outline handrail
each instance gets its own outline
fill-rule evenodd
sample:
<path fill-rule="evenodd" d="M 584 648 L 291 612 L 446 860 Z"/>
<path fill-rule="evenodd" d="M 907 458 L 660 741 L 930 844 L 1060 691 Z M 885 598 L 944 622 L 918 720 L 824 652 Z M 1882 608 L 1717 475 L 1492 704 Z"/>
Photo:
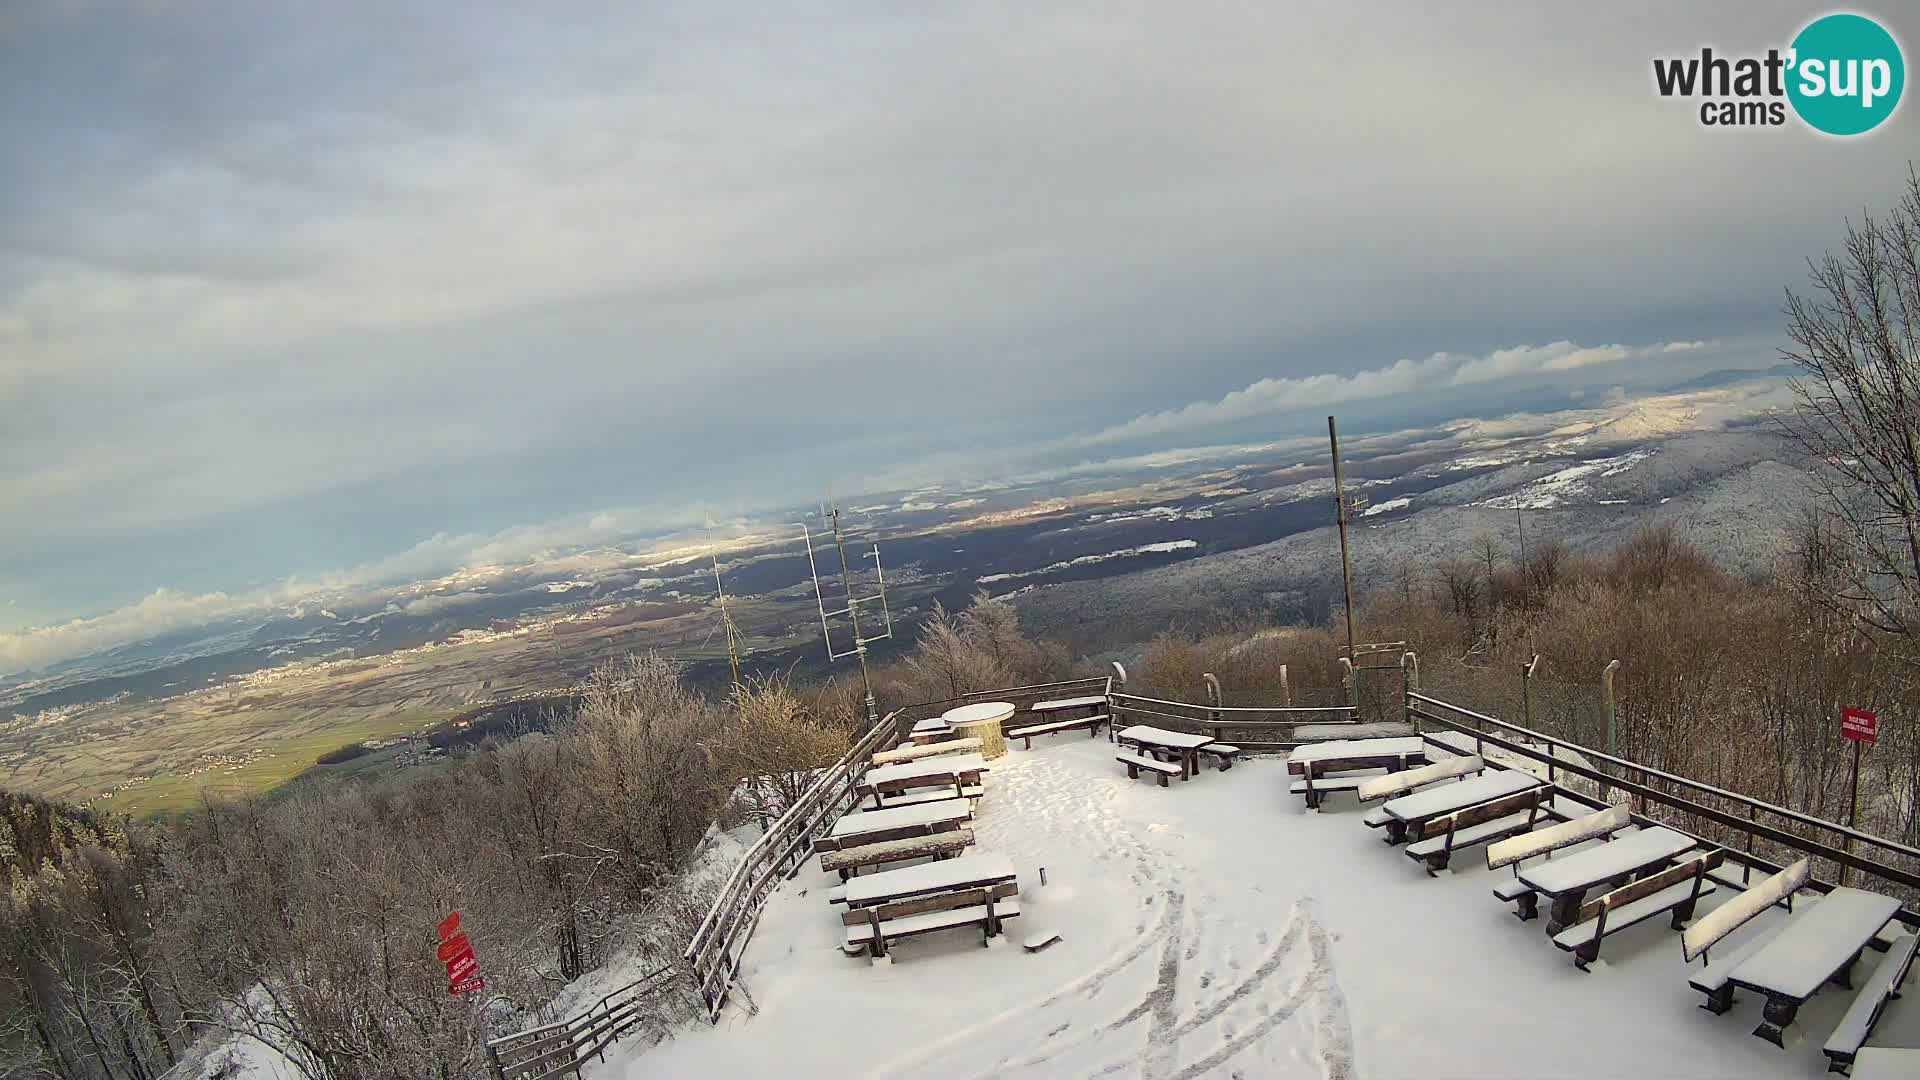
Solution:
<path fill-rule="evenodd" d="M 485 1044 L 490 1070 L 495 1080 L 530 1080 L 577 1071 L 584 1057 L 598 1054 L 604 1060 L 605 1049 L 645 1018 L 639 1013 L 643 1000 L 664 987 L 669 977 L 677 973 L 677 966 L 670 963 L 603 995 L 596 1003 L 568 1018 L 490 1039 Z"/>
<path fill-rule="evenodd" d="M 1281 706 L 1269 707 L 1247 706 L 1225 706 L 1217 707 L 1188 702 L 1154 698 L 1121 692 L 1108 695 L 1116 701 L 1121 699 L 1188 708 L 1210 713 L 1297 713 L 1356 712 L 1355 707 L 1349 704 L 1322 706 Z"/>
<path fill-rule="evenodd" d="M 683 963 L 713 1021 L 717 1020 L 732 981 L 777 876 L 795 874 L 804 860 L 806 846 L 828 818 L 852 805 L 858 780 L 869 766 L 874 749 L 889 738 L 897 738 L 906 724 L 952 704 L 993 698 L 1026 699 L 1077 692 L 1108 691 L 1110 679 L 1100 676 L 975 691 L 897 708 L 859 736 L 841 759 L 819 772 L 801 796 L 754 841 L 736 862 L 682 954 Z"/>
<path fill-rule="evenodd" d="M 1920 860 L 1920 849 L 1764 801 L 1618 757 L 1458 706 L 1411 690 L 1408 698 L 1484 721 L 1526 736 L 1530 739 L 1575 750 L 1588 760 L 1599 760 L 1716 796 L 1732 799 L 1764 812 L 1771 813 L 1805 825 L 1828 830 Z"/>
<path fill-rule="evenodd" d="M 1872 846 L 1903 854 L 1913 850 L 1905 845 L 1731 792 L 1587 748 L 1424 695 L 1410 694 L 1407 712 L 1518 755 L 1549 764 L 1551 768 L 1629 792 L 1646 800 L 1677 809 L 1755 838 L 1765 839 L 1796 851 L 1817 856 L 1909 888 L 1920 889 L 1920 875 L 1758 821 L 1758 811 L 1778 813 L 1804 825 L 1841 834 Z M 1569 749 L 1631 771 L 1642 772 L 1742 806 L 1754 815 L 1744 818 L 1687 797 L 1608 774 L 1581 762 L 1567 760 L 1552 752 L 1558 748 Z M 1545 743 L 1546 751 L 1473 728 L 1467 722 L 1415 708 L 1415 697 L 1422 704 L 1461 714 Z M 1902 919 L 1920 925 L 1920 914 L 1904 913 Z"/>

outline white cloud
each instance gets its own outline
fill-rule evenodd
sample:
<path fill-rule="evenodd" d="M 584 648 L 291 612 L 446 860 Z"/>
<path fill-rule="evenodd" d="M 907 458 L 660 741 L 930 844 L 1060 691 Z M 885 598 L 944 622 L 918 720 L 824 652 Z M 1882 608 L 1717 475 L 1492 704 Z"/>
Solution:
<path fill-rule="evenodd" d="M 1381 398 L 1444 387 L 1476 384 L 1524 375 L 1562 372 L 1677 350 L 1704 347 L 1702 342 L 1665 343 L 1634 347 L 1619 344 L 1585 347 L 1563 340 L 1544 345 L 1526 345 L 1497 350 L 1479 358 L 1437 351 L 1423 359 L 1404 358 L 1389 366 L 1346 374 L 1326 373 L 1303 377 L 1263 379 L 1214 401 L 1194 402 L 1179 409 L 1148 413 L 1074 441 L 1082 445 L 1098 445 L 1204 429 L 1263 416 L 1357 400 Z"/>
<path fill-rule="evenodd" d="M 99 616 L 75 619 L 50 627 L 0 634 L 0 672 L 30 670 L 66 659 L 141 640 L 176 630 L 202 625 L 258 602 L 217 592 L 193 595 L 170 589 L 158 589 L 136 603 Z"/>

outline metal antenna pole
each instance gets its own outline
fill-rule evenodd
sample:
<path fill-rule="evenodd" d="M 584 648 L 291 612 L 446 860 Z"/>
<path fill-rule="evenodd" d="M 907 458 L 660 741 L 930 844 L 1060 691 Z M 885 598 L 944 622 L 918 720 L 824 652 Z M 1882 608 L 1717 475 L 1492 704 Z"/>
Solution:
<path fill-rule="evenodd" d="M 854 642 L 853 651 L 859 662 L 862 675 L 868 721 L 870 725 L 878 722 L 877 703 L 872 688 L 867 660 L 866 640 L 862 634 L 859 618 L 859 600 L 854 592 L 851 571 L 839 522 L 840 513 L 836 505 L 830 512 L 830 520 L 841 567 L 843 584 L 847 597 L 847 612 L 852 630 Z"/>
<path fill-rule="evenodd" d="M 717 560 L 717 555 L 712 542 L 712 531 L 709 525 L 709 552 L 717 593 L 719 609 L 726 641 L 726 645 L 733 689 L 737 698 L 742 691 L 742 678 L 736 628 L 727 606 L 727 600 Z"/>
<path fill-rule="evenodd" d="M 856 594 L 852 571 L 839 521 L 839 510 L 823 508 L 823 515 L 829 521 L 840 562 L 843 587 L 846 595 L 845 607 L 829 612 L 825 607 L 824 594 L 809 530 L 804 522 L 799 523 L 807 551 L 810 573 L 813 579 L 821 622 L 823 642 L 830 662 L 851 655 L 859 659 L 869 728 L 880 720 L 867 659 L 867 647 L 870 642 L 892 639 L 893 631 L 890 608 L 886 600 L 884 576 L 878 545 L 874 543 L 864 557 L 874 560 L 877 590 L 875 595 L 862 597 Z M 869 637 L 863 632 L 860 620 L 861 605 L 878 603 L 884 619 L 884 631 Z M 851 626 L 853 645 L 848 651 L 836 651 L 829 618 L 847 615 Z"/>
<path fill-rule="evenodd" d="M 1344 494 L 1343 474 L 1338 445 L 1334 416 L 1329 415 L 1328 422 L 1336 497 L 1336 513 L 1342 558 L 1347 646 L 1348 658 L 1355 656 L 1355 626 L 1348 534 L 1347 506 Z"/>

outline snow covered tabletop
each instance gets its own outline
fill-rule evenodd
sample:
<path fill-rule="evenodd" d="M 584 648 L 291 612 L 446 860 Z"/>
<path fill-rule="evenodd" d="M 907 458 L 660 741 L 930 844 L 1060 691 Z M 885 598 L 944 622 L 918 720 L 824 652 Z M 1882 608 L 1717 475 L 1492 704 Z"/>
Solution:
<path fill-rule="evenodd" d="M 1135 725 L 1118 732 L 1116 738 L 1120 740 L 1147 743 L 1177 749 L 1196 749 L 1215 741 L 1211 735 L 1197 735 L 1163 729 L 1148 725 Z"/>
<path fill-rule="evenodd" d="M 1760 951 L 1746 959 L 1729 976 L 1730 981 L 1759 991 L 1775 993 L 1800 1001 L 1810 996 L 1856 953 L 1895 915 L 1900 905 L 1896 899 L 1868 891 L 1837 887 L 1816 903 L 1790 917 L 1785 927 Z"/>
<path fill-rule="evenodd" d="M 1863 1047 L 1855 1057 L 1851 1073 L 1852 1080 L 1907 1080 L 1920 1075 L 1920 1048 Z"/>
<path fill-rule="evenodd" d="M 1382 805 L 1384 812 L 1391 817 L 1403 821 L 1421 820 L 1540 786 L 1541 781 L 1528 774 L 1512 771 L 1488 772 L 1474 779 L 1440 785 L 1425 791 L 1391 800 Z"/>
<path fill-rule="evenodd" d="M 1663 827 L 1656 826 L 1625 835 L 1595 847 L 1568 856 L 1521 869 L 1518 877 L 1537 891 L 1550 896 L 1558 896 L 1614 879 L 1685 852 L 1696 845 L 1692 838 Z"/>
<path fill-rule="evenodd" d="M 917 722 L 911 731 L 915 734 L 944 731 L 948 726 L 947 721 L 942 717 L 928 717 Z"/>
<path fill-rule="evenodd" d="M 1364 755 L 1396 756 L 1402 754 L 1411 755 L 1423 753 L 1427 747 L 1424 740 L 1417 736 L 1368 739 L 1343 739 L 1313 743 L 1298 748 L 1291 753 L 1290 760 L 1301 761 Z"/>
<path fill-rule="evenodd" d="M 970 816 L 970 809 L 964 800 L 947 800 L 942 802 L 928 803 L 850 814 L 840 819 L 830 830 L 829 835 L 838 838 L 861 835 L 890 829 L 943 823 L 948 821 L 963 820 Z"/>
<path fill-rule="evenodd" d="M 1030 712 L 1040 713 L 1106 705 L 1107 699 L 1102 694 L 1062 699 L 1054 699 L 1037 702 L 1030 706 Z"/>
<path fill-rule="evenodd" d="M 952 727 L 991 721 L 1003 721 L 1011 717 L 1015 711 L 1014 704 L 1003 702 L 983 702 L 956 707 L 948 711 L 942 715 L 941 719 L 947 726 Z"/>
<path fill-rule="evenodd" d="M 931 777 L 949 777 L 964 773 L 977 773 L 988 768 L 979 752 L 927 758 L 873 769 L 864 774 L 860 784 L 868 788 L 895 781 Z"/>
<path fill-rule="evenodd" d="M 986 852 L 975 851 L 958 857 L 855 877 L 847 883 L 846 901 L 851 909 L 902 897 L 991 884 L 1014 879 L 1016 875 L 1012 862 L 1004 856 Z"/>

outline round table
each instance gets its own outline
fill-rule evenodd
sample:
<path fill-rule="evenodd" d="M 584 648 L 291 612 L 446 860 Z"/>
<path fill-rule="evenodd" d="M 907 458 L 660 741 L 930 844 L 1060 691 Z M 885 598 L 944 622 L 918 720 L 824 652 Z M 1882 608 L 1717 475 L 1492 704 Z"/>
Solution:
<path fill-rule="evenodd" d="M 990 760 L 1003 756 L 1007 751 L 1002 729 L 1003 722 L 1012 717 L 1016 710 L 1014 704 L 1003 702 L 984 702 L 962 706 L 949 710 L 942 716 L 951 731 L 963 738 L 970 737 L 980 738 L 982 759 Z"/>

